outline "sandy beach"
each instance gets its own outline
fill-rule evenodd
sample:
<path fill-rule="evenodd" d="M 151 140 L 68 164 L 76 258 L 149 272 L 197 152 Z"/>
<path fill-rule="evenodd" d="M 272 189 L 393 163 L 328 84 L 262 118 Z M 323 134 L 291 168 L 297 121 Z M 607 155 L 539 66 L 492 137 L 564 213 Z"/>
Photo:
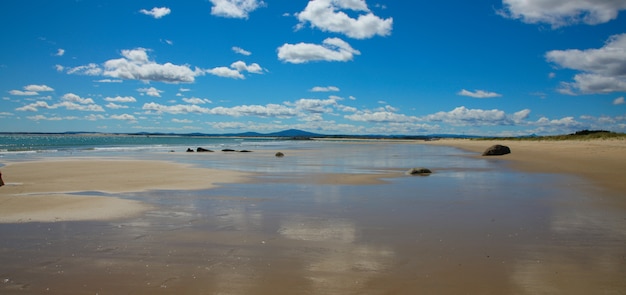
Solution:
<path fill-rule="evenodd" d="M 0 169 L 6 184 L 0 190 L 0 294 L 425 294 L 620 294 L 626 290 L 626 230 L 624 188 L 626 141 L 506 141 L 440 140 L 436 141 L 391 141 L 333 142 L 285 152 L 286 156 L 278 159 L 271 150 L 248 153 L 164 153 L 153 156 L 176 161 L 63 158 L 8 163 Z M 513 153 L 504 156 L 480 157 L 481 152 L 492 144 L 508 145 Z M 407 176 L 406 169 L 422 164 L 435 171 L 431 176 Z"/>
<path fill-rule="evenodd" d="M 132 216 L 148 210 L 151 206 L 141 202 L 113 197 L 79 195 L 80 192 L 100 192 L 109 194 L 135 192 L 150 190 L 193 190 L 214 188 L 218 183 L 240 182 L 244 180 L 245 174 L 240 172 L 205 169 L 170 162 L 123 160 L 68 159 L 63 160 L 56 159 L 31 162 L 11 163 L 2 168 L 5 185 L 0 188 L 0 223 L 64 221 L 77 220 L 104 220 Z"/>
<path fill-rule="evenodd" d="M 595 140 L 583 141 L 575 140 L 553 141 L 538 141 L 490 140 L 448 139 L 430 141 L 426 144 L 450 146 L 459 148 L 476 153 L 478 158 L 486 148 L 496 144 L 506 145 L 512 150 L 511 154 L 499 156 L 486 157 L 491 160 L 508 162 L 513 168 L 528 172 L 557 173 L 568 174 L 580 176 L 590 180 L 597 185 L 623 198 L 614 200 L 626 209 L 626 156 L 626 140 Z"/>

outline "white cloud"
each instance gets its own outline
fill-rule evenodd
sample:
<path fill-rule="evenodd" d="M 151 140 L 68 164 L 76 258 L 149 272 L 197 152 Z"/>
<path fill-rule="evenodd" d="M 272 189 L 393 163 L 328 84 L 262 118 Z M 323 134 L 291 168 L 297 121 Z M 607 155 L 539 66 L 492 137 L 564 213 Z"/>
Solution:
<path fill-rule="evenodd" d="M 622 34 L 612 36 L 608 39 L 604 46 L 598 49 L 592 49 L 580 50 L 576 49 L 560 50 L 555 50 L 547 52 L 545 56 L 547 61 L 555 64 L 563 68 L 571 69 L 581 71 L 581 73 L 574 75 L 574 82 L 563 83 L 560 90 L 563 93 L 574 94 L 578 92 L 585 93 L 605 93 L 626 91 L 626 34 Z"/>
<path fill-rule="evenodd" d="M 208 99 L 205 99 L 193 97 L 191 98 L 183 98 L 182 100 L 187 103 L 194 104 L 208 104 L 212 103 L 212 101 Z"/>
<path fill-rule="evenodd" d="M 119 96 L 115 96 L 117 97 L 106 97 L 104 100 L 108 102 L 114 102 L 127 103 L 136 102 L 136 99 L 132 96 L 123 96 L 125 97 Z"/>
<path fill-rule="evenodd" d="M 511 115 L 505 113 L 504 111 L 495 109 L 490 110 L 474 109 L 469 109 L 463 106 L 460 106 L 448 112 L 439 112 L 420 118 L 423 120 L 434 122 L 442 122 L 454 125 L 464 126 L 505 125 L 521 124 L 523 120 L 527 118 L 530 113 L 529 109 L 522 110 Z"/>
<path fill-rule="evenodd" d="M 99 79 L 101 80 L 96 80 L 93 82 L 102 83 L 122 83 L 123 81 L 124 80 L 116 79 Z"/>
<path fill-rule="evenodd" d="M 28 85 L 23 88 L 28 91 L 43 92 L 49 92 L 54 91 L 54 89 L 46 85 Z"/>
<path fill-rule="evenodd" d="M 242 55 L 249 56 L 251 55 L 251 52 L 248 51 L 236 46 L 233 46 L 232 49 L 234 52 Z"/>
<path fill-rule="evenodd" d="M 75 94 L 71 93 L 66 93 L 68 94 L 63 95 L 62 100 L 64 101 L 82 104 L 93 104 L 95 103 L 93 99 L 91 98 L 83 98 Z"/>
<path fill-rule="evenodd" d="M 325 100 L 317 99 L 300 99 L 292 103 L 290 102 L 285 102 L 286 105 L 295 107 L 298 110 L 307 112 L 312 113 L 332 113 L 333 109 L 330 107 L 337 106 L 337 98 L 330 98 Z"/>
<path fill-rule="evenodd" d="M 246 105 L 231 107 L 204 108 L 197 105 L 163 105 L 152 102 L 143 105 L 142 109 L 149 112 L 161 113 L 180 114 L 193 113 L 219 115 L 237 117 L 246 116 L 267 117 L 286 118 L 295 117 L 298 113 L 296 110 L 283 105 L 273 104 L 269 104 L 264 106 L 260 105 Z"/>
<path fill-rule="evenodd" d="M 242 72 L 246 72 L 258 74 L 262 74 L 264 70 L 259 64 L 255 63 L 248 65 L 242 61 L 236 61 L 229 66 L 231 67 L 218 67 L 211 69 L 205 70 L 207 73 L 218 76 L 222 77 L 238 79 L 246 79 Z"/>
<path fill-rule="evenodd" d="M 77 117 L 72 116 L 62 117 L 55 116 L 53 117 L 47 117 L 43 115 L 38 115 L 34 116 L 27 116 L 27 120 L 28 119 L 36 121 L 52 121 L 71 120 L 75 120 L 79 118 Z"/>
<path fill-rule="evenodd" d="M 339 61 L 343 62 L 352 60 L 355 55 L 360 55 L 359 51 L 354 49 L 346 42 L 338 38 L 328 38 L 324 40 L 322 45 L 307 43 L 289 44 L 285 44 L 278 48 L 278 58 L 283 61 L 297 64 L 301 63 L 305 63 L 313 61 Z"/>
<path fill-rule="evenodd" d="M 211 114 L 231 116 L 235 117 L 246 116 L 253 116 L 267 118 L 265 117 L 288 118 L 293 117 L 297 115 L 297 111 L 293 109 L 283 105 L 273 104 L 268 104 L 264 106 L 260 105 L 247 105 L 237 106 L 229 108 L 221 107 L 217 107 L 211 110 Z"/>
<path fill-rule="evenodd" d="M 8 92 L 12 95 L 19 96 L 34 96 L 38 95 L 38 93 L 34 91 L 28 91 L 16 90 L 12 90 Z"/>
<path fill-rule="evenodd" d="M 334 86 L 328 86 L 324 87 L 320 86 L 315 86 L 317 87 L 313 87 L 310 91 L 315 92 L 337 92 L 341 90 L 338 87 Z"/>
<path fill-rule="evenodd" d="M 172 122 L 177 123 L 184 123 L 186 124 L 193 123 L 193 121 L 188 119 L 177 119 L 175 118 L 171 120 Z"/>
<path fill-rule="evenodd" d="M 304 10 L 296 15 L 300 22 L 298 28 L 303 27 L 307 22 L 313 27 L 325 31 L 344 34 L 349 37 L 359 39 L 371 38 L 376 35 L 385 36 L 391 34 L 393 18 L 382 19 L 371 12 L 368 8 L 364 0 L 312 0 L 307 2 L 307 5 Z M 340 10 L 350 10 L 350 14 L 360 13 L 357 18 L 352 18 L 345 12 Z"/>
<path fill-rule="evenodd" d="M 457 93 L 458 95 L 471 97 L 476 98 L 488 98 L 499 97 L 503 95 L 494 92 L 490 92 L 481 90 L 475 90 L 474 92 L 466 90 L 467 89 L 463 89 Z"/>
<path fill-rule="evenodd" d="M 242 61 L 238 61 L 231 64 L 231 68 L 233 68 L 239 71 L 239 72 L 243 72 L 244 71 L 252 73 L 261 74 L 263 71 L 259 64 L 255 63 L 248 65 L 244 62 Z"/>
<path fill-rule="evenodd" d="M 206 70 L 207 73 L 217 76 L 221 77 L 239 79 L 245 79 L 245 76 L 238 71 L 238 70 L 227 67 L 217 67 L 212 69 Z"/>
<path fill-rule="evenodd" d="M 124 109 L 129 108 L 129 107 L 125 105 L 121 105 L 113 103 L 110 103 L 104 106 L 110 109 Z"/>
<path fill-rule="evenodd" d="M 32 84 L 23 87 L 24 91 L 20 90 L 12 90 L 8 92 L 12 95 L 21 96 L 34 96 L 39 95 L 39 92 L 49 92 L 54 91 L 54 89 L 46 85 L 36 85 Z"/>
<path fill-rule="evenodd" d="M 17 111 L 22 111 L 37 112 L 39 108 L 50 109 L 57 108 L 48 104 L 47 102 L 43 101 L 38 101 L 15 109 Z"/>
<path fill-rule="evenodd" d="M 349 115 L 344 116 L 344 118 L 354 121 L 365 122 L 388 123 L 403 123 L 414 122 L 418 120 L 418 118 L 413 116 L 408 116 L 406 115 L 384 110 L 380 110 L 378 111 L 359 111 L 355 114 Z"/>
<path fill-rule="evenodd" d="M 140 13 L 154 17 L 155 19 L 159 19 L 171 13 L 171 11 L 169 8 L 165 7 L 155 7 L 150 10 L 142 9 L 139 11 Z"/>
<path fill-rule="evenodd" d="M 110 119 L 121 120 L 133 122 L 137 122 L 137 120 L 133 115 L 127 114 L 123 114 L 119 115 L 113 115 L 109 116 Z"/>
<path fill-rule="evenodd" d="M 143 94 L 154 97 L 161 97 L 160 93 L 164 92 L 161 90 L 159 90 L 154 87 L 149 87 L 151 88 L 140 88 L 136 90 L 144 95 Z"/>
<path fill-rule="evenodd" d="M 60 48 L 56 51 L 58 52 L 54 55 L 57 56 L 63 56 L 65 54 L 65 50 Z"/>
<path fill-rule="evenodd" d="M 263 1 L 259 0 L 209 0 L 214 5 L 211 9 L 211 14 L 217 16 L 232 18 L 248 18 L 249 14 L 256 9 L 265 5 Z"/>
<path fill-rule="evenodd" d="M 140 80 L 145 82 L 154 81 L 169 83 L 191 83 L 195 81 L 195 77 L 205 74 L 202 70 L 197 68 L 193 70 L 187 65 L 175 65 L 171 63 L 159 64 L 149 59 L 147 52 L 148 50 L 144 48 L 138 48 L 129 50 L 122 50 L 122 54 L 123 58 L 107 60 L 102 67 L 94 63 L 67 69 L 67 74 L 80 74 L 94 76 L 102 75 L 114 78 L 130 80 Z"/>
<path fill-rule="evenodd" d="M 64 108 L 68 110 L 86 111 L 99 112 L 103 112 L 104 110 L 102 107 L 94 103 L 93 99 L 89 98 L 83 98 L 75 94 L 71 93 L 66 93 L 62 98 L 60 102 L 50 105 L 44 101 L 38 101 L 22 107 L 16 108 L 17 111 L 25 111 L 36 112 L 40 109 L 51 109 Z"/>
<path fill-rule="evenodd" d="M 67 69 L 67 73 L 70 74 L 79 74 L 91 76 L 95 76 L 100 75 L 103 73 L 103 69 L 98 66 L 98 65 L 94 63 L 89 63 L 91 64 L 80 66 L 79 66 Z M 59 68 L 59 66 L 57 66 L 57 71 Z"/>
<path fill-rule="evenodd" d="M 503 9 L 498 12 L 502 16 L 514 19 L 519 19 L 524 22 L 532 24 L 541 23 L 549 24 L 554 28 L 581 23 L 592 25 L 609 22 L 617 17 L 620 10 L 626 9 L 626 2 L 621 0 L 503 0 Z"/>
<path fill-rule="evenodd" d="M 626 103 L 625 99 L 622 95 L 622 97 L 619 97 L 613 100 L 613 104 L 616 105 L 621 105 Z"/>

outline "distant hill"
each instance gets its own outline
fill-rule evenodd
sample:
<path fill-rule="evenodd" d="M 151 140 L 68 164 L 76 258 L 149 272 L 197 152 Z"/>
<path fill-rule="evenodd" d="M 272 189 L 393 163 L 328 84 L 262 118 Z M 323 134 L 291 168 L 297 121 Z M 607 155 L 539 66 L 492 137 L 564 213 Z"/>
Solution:
<path fill-rule="evenodd" d="M 290 130 L 285 130 L 283 131 L 266 134 L 265 135 L 265 136 L 286 137 L 320 137 L 325 135 L 299 130 L 297 129 L 288 129 Z"/>

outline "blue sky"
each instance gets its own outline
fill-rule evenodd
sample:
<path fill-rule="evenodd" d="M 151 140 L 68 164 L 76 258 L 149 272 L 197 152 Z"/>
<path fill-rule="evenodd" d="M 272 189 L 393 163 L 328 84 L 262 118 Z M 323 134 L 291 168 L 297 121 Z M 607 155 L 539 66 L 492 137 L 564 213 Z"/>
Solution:
<path fill-rule="evenodd" d="M 73 131 L 122 132 L 225 133 L 251 131 L 266 133 L 293 128 L 328 134 L 401 134 L 414 135 L 443 133 L 489 135 L 562 134 L 584 129 L 603 129 L 626 133 L 626 1 L 600 0 L 403 1 L 339 0 L 285 1 L 259 0 L 118 1 L 50 1 L 0 0 L 0 39 L 0 132 L 54 132 Z"/>

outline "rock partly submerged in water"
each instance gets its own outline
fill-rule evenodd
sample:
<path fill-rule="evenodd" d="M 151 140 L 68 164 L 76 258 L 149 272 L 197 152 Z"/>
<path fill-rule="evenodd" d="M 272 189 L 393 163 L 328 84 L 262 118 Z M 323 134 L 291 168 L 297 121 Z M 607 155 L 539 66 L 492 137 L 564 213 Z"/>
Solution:
<path fill-rule="evenodd" d="M 418 167 L 420 168 L 413 168 L 406 172 L 407 175 L 411 175 L 426 176 L 431 174 L 432 172 L 430 169 L 426 168 Z"/>
<path fill-rule="evenodd" d="M 483 156 L 496 156 L 503 155 L 511 153 L 511 149 L 507 146 L 501 145 L 493 145 L 485 150 L 482 155 Z"/>
<path fill-rule="evenodd" d="M 284 153 L 280 152 L 278 152 L 274 155 L 277 157 L 284 157 Z"/>
<path fill-rule="evenodd" d="M 196 151 L 199 152 L 214 152 L 211 150 L 200 147 L 198 147 Z"/>

